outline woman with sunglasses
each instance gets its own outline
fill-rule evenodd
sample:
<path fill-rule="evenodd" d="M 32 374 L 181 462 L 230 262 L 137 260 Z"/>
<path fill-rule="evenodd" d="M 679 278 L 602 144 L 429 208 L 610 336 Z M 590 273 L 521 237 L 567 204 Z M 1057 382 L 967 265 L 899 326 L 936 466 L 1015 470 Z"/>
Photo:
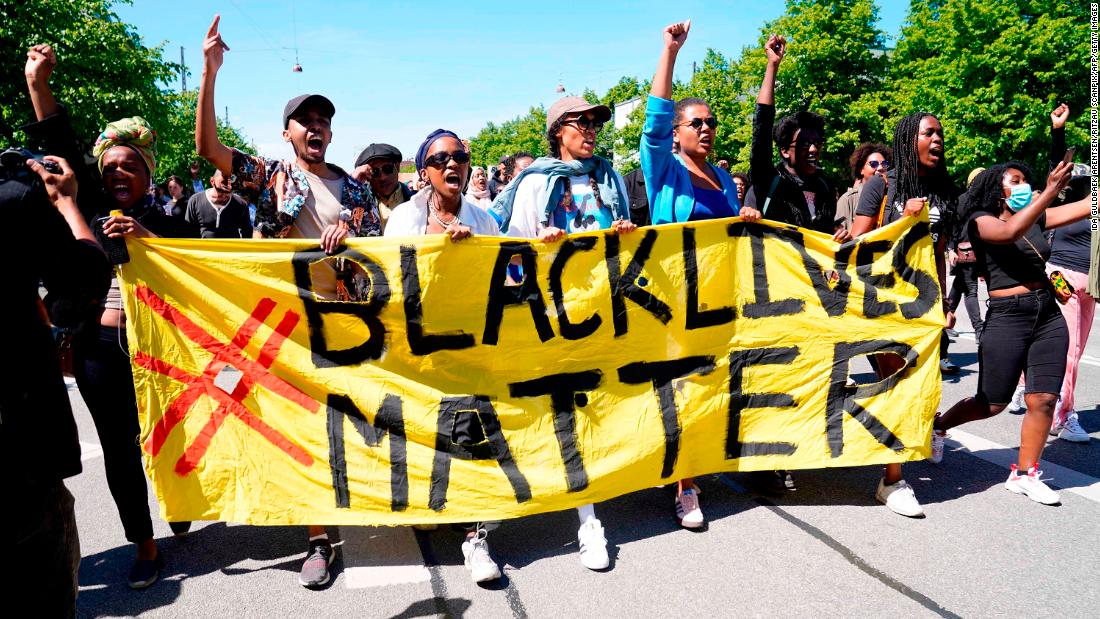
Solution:
<path fill-rule="evenodd" d="M 408 236 L 434 234 L 447 234 L 454 242 L 476 235 L 499 236 L 499 227 L 487 211 L 474 204 L 462 193 L 469 179 L 470 157 L 455 133 L 439 128 L 426 138 L 418 150 L 415 161 L 419 178 L 426 183 L 426 188 L 416 194 L 408 201 L 395 207 L 391 213 L 384 236 Z"/>
<path fill-rule="evenodd" d="M 391 212 L 383 235 L 391 237 L 447 234 L 454 243 L 477 234 L 491 236 L 500 234 L 496 222 L 489 214 L 466 199 L 462 194 L 469 177 L 469 154 L 455 133 L 439 128 L 427 136 L 418 149 L 415 159 L 417 173 L 426 186 L 408 201 L 397 206 Z M 462 525 L 468 531 L 461 548 L 465 564 L 475 583 L 500 579 L 500 569 L 490 554 L 487 538 L 489 530 L 500 523 L 471 523 Z"/>
<path fill-rule="evenodd" d="M 538 158 L 516 176 L 499 194 L 490 213 L 501 222 L 501 229 L 510 237 L 537 238 L 545 242 L 556 242 L 570 233 L 609 229 L 621 234 L 635 230 L 636 226 L 629 221 L 629 204 L 623 180 L 607 160 L 594 155 L 596 136 L 611 116 L 609 107 L 591 104 L 579 97 L 565 97 L 554 103 L 547 113 L 547 138 L 551 156 Z M 609 563 L 603 526 L 596 517 L 593 504 L 576 508 L 581 522 L 578 534 L 581 565 L 594 570 L 606 569 Z"/>
<path fill-rule="evenodd" d="M 663 30 L 664 45 L 653 80 L 646 110 L 646 120 L 640 145 L 640 160 L 646 184 L 653 224 L 693 221 L 741 216 L 748 221 L 759 220 L 759 213 L 753 209 L 742 208 L 738 196 L 738 187 L 728 172 L 706 161 L 711 152 L 718 123 L 704 99 L 688 98 L 675 102 L 671 100 L 673 71 L 677 55 L 688 35 L 690 24 L 689 20 L 668 26 Z M 697 497 L 699 490 L 691 477 L 678 482 L 675 500 L 675 512 L 680 525 L 686 528 L 702 528 L 706 522 Z"/>
<path fill-rule="evenodd" d="M 671 101 L 673 71 L 677 54 L 686 40 L 690 27 L 689 20 L 669 26 L 663 30 L 664 46 L 658 64 L 647 103 L 646 120 L 640 145 L 640 157 L 650 205 L 652 223 L 657 224 L 713 219 L 740 215 L 751 221 L 759 218 L 755 210 L 747 209 L 742 212 L 737 185 L 727 171 L 706 162 L 713 148 L 718 121 L 703 98 L 686 98 L 676 102 Z"/>
<path fill-rule="evenodd" d="M 488 185 L 488 177 L 483 167 L 479 166 L 475 166 L 471 168 L 470 185 L 465 195 L 467 200 L 487 211 L 491 206 L 492 202 Z"/>
<path fill-rule="evenodd" d="M 891 165 L 892 151 L 889 146 L 877 143 L 865 142 L 856 148 L 849 160 L 850 169 L 854 181 L 852 187 L 846 191 L 838 201 L 837 210 L 837 221 L 843 220 L 845 226 L 848 230 L 852 229 L 861 191 L 865 183 L 876 174 L 885 176 Z"/>

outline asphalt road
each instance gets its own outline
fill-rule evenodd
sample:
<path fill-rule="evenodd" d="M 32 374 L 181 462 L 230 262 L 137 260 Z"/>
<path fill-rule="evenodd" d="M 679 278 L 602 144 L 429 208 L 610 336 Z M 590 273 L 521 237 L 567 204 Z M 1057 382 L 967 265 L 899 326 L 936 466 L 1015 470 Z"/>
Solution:
<path fill-rule="evenodd" d="M 258 527 L 198 522 L 189 536 L 173 537 L 166 523 L 154 517 L 154 528 L 167 562 L 160 582 L 144 592 L 130 591 L 124 582 L 133 557 L 106 485 L 94 427 L 75 387 L 71 391 L 84 449 L 84 472 L 67 483 L 75 496 L 82 551 L 79 616 L 236 617 L 353 616 L 378 617 L 466 616 L 470 617 L 865 616 L 959 616 L 1096 617 L 1100 589 L 1100 551 L 1095 528 L 1100 520 L 1100 347 L 1098 334 L 1088 348 L 1076 393 L 1081 423 L 1094 439 L 1086 445 L 1052 439 L 1044 455 L 1045 478 L 1061 492 L 1061 506 L 1043 506 L 1002 488 L 1019 440 L 1020 417 L 1008 413 L 954 430 L 943 464 L 907 463 L 904 474 L 925 507 L 927 518 L 911 519 L 896 515 L 873 500 L 879 467 L 796 472 L 797 490 L 772 500 L 747 492 L 739 475 L 714 475 L 699 479 L 709 526 L 703 533 L 680 530 L 673 518 L 671 492 L 659 489 L 644 490 L 597 506 L 608 536 L 612 567 L 601 574 L 588 571 L 578 561 L 575 512 L 547 514 L 507 523 L 489 536 L 494 554 L 505 568 L 503 581 L 488 587 L 473 585 L 461 561 L 461 534 L 445 528 L 426 533 L 407 528 L 332 528 L 340 540 L 334 580 L 321 592 L 299 587 L 296 577 L 306 548 L 304 527 Z M 964 312 L 950 353 L 962 372 L 943 381 L 943 408 L 974 391 L 977 373 L 976 350 Z"/>

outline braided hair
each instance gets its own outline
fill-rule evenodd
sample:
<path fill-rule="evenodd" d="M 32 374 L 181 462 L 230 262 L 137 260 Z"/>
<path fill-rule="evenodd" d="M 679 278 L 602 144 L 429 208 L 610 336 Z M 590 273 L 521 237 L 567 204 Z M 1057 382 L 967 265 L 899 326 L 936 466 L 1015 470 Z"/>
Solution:
<path fill-rule="evenodd" d="M 557 136 L 563 125 L 563 118 L 558 118 L 549 128 L 546 135 L 551 156 L 557 159 L 561 159 L 561 145 Z M 604 205 L 594 171 L 588 173 L 589 179 L 589 184 L 593 192 L 598 208 L 603 209 Z M 565 177 L 561 199 L 563 204 L 573 204 L 573 197 L 570 177 Z M 580 212 L 578 209 L 576 217 L 580 217 Z"/>
<path fill-rule="evenodd" d="M 922 190 L 919 155 L 917 151 L 917 144 L 921 121 L 927 117 L 937 118 L 932 114 L 927 112 L 916 112 L 901 119 L 895 127 L 893 147 L 895 178 L 893 186 L 895 203 L 904 203 L 909 199 L 927 197 L 932 201 L 940 205 L 940 213 L 943 229 L 947 232 L 948 238 L 954 237 L 958 194 L 948 174 L 945 160 L 942 156 L 935 168 L 927 173 L 924 179 L 924 187 L 928 191 Z"/>

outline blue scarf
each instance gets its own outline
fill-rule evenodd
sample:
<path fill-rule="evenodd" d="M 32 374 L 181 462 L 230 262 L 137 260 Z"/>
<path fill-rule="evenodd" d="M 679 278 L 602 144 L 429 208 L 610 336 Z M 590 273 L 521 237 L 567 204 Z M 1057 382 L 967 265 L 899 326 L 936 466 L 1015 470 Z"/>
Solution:
<path fill-rule="evenodd" d="M 615 180 L 615 171 L 608 161 L 600 157 L 595 156 L 584 160 L 565 161 L 550 157 L 541 157 L 537 159 L 498 194 L 488 212 L 497 220 L 502 234 L 507 234 L 512 214 L 516 188 L 529 173 L 545 174 L 549 199 L 546 205 L 542 223 L 546 226 L 551 220 L 551 215 L 559 203 L 564 189 L 564 178 L 594 174 L 604 206 L 610 209 L 616 219 L 629 219 L 628 201 Z"/>

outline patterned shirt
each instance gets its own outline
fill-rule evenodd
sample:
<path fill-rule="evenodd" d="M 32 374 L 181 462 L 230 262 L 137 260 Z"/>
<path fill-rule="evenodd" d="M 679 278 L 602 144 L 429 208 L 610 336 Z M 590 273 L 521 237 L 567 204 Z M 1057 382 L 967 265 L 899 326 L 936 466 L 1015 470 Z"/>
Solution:
<path fill-rule="evenodd" d="M 256 204 L 255 228 L 264 237 L 286 238 L 310 195 L 310 186 L 305 174 L 294 162 L 270 159 L 249 155 L 233 148 L 232 166 L 233 170 L 232 184 L 235 193 L 244 197 L 246 201 Z M 328 163 L 329 168 L 344 177 L 341 199 L 340 221 L 347 223 L 351 237 L 381 236 L 381 223 L 376 201 L 368 187 L 358 182 L 337 166 Z"/>

